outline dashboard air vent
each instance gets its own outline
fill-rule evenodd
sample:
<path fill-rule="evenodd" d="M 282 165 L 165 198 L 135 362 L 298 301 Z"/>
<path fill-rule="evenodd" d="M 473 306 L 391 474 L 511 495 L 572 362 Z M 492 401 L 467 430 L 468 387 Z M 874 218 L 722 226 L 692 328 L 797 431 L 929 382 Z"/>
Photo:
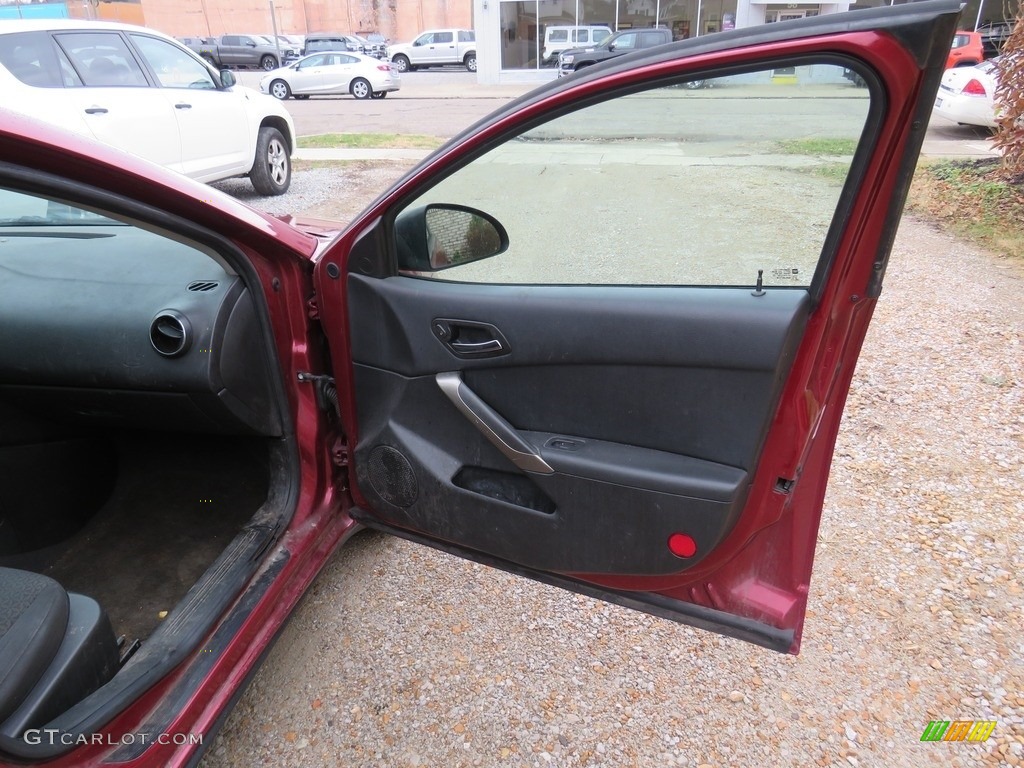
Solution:
<path fill-rule="evenodd" d="M 157 352 L 166 357 L 176 357 L 186 353 L 192 342 L 192 336 L 190 324 L 185 316 L 174 310 L 162 310 L 152 320 L 150 328 L 150 337 L 152 345 Z"/>
<path fill-rule="evenodd" d="M 219 285 L 219 283 L 215 281 L 193 281 L 187 286 L 187 290 L 195 292 L 207 292 L 216 289 Z"/>

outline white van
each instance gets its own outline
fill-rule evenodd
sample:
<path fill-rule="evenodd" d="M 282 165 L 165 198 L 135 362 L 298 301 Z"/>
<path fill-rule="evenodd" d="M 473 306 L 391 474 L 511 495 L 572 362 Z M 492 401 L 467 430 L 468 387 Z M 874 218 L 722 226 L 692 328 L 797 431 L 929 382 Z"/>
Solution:
<path fill-rule="evenodd" d="M 571 48 L 598 44 L 606 37 L 612 35 L 612 30 L 607 25 L 594 25 L 590 26 L 548 26 L 545 31 L 544 44 L 542 51 L 542 60 L 544 64 L 550 64 L 556 62 L 560 53 Z"/>

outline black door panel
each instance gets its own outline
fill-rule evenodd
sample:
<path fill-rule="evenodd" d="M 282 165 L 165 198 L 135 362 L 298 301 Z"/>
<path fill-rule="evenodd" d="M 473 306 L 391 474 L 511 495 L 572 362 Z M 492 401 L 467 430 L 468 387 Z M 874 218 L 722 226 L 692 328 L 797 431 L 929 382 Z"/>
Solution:
<path fill-rule="evenodd" d="M 392 370 L 409 376 L 449 370 L 486 367 L 567 364 L 662 365 L 772 371 L 784 353 L 794 319 L 807 315 L 807 292 L 797 289 L 774 289 L 757 298 L 745 288 L 716 288 L 494 285 L 455 283 L 406 277 L 375 278 L 352 274 L 348 281 L 349 315 L 367 335 L 352 335 L 353 361 Z M 454 318 L 494 325 L 507 339 L 511 353 L 500 360 L 469 361 L 456 358 L 432 335 L 433 320 Z"/>
<path fill-rule="evenodd" d="M 648 575 L 673 573 L 699 562 L 726 534 L 742 510 L 753 466 L 810 309 L 804 290 L 777 290 L 755 297 L 749 289 L 457 285 L 407 277 L 383 278 L 349 277 L 356 397 L 360 405 L 355 463 L 360 491 L 382 521 L 535 568 L 565 572 Z M 435 329 L 437 319 L 459 318 L 500 329 L 509 351 L 503 356 L 480 360 L 453 355 Z M 666 543 L 677 532 L 692 538 L 696 551 L 690 558 L 672 554 Z M 482 420 L 441 389 L 443 382 L 458 388 L 460 382 Z M 536 453 L 539 463 L 516 461 L 510 443 L 522 454 Z M 506 436 L 496 441 L 483 420 Z"/>

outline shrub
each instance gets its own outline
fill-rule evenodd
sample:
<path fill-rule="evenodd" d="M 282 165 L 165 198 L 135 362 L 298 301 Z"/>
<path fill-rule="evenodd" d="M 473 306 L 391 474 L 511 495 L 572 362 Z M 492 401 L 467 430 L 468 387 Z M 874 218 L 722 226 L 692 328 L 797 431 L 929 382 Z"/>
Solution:
<path fill-rule="evenodd" d="M 999 83 L 995 97 L 996 103 L 1001 110 L 998 127 L 994 143 L 1003 153 L 1003 173 L 1006 179 L 1015 184 L 1024 184 L 1024 6 L 1018 13 L 1015 25 L 1003 48 L 999 61 Z"/>

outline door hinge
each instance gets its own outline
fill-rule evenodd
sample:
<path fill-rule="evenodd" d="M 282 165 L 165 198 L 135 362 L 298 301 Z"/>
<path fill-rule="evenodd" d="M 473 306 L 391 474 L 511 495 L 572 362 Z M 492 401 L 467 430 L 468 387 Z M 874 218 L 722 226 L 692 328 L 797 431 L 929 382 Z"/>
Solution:
<path fill-rule="evenodd" d="M 300 371 L 297 375 L 297 381 L 314 384 L 318 407 L 323 411 L 339 415 L 338 398 L 334 378 L 326 375 L 318 375 Z"/>
<path fill-rule="evenodd" d="M 340 435 L 334 441 L 331 447 L 330 453 L 332 463 L 337 466 L 343 468 L 348 466 L 349 462 L 349 455 L 347 443 Z"/>

